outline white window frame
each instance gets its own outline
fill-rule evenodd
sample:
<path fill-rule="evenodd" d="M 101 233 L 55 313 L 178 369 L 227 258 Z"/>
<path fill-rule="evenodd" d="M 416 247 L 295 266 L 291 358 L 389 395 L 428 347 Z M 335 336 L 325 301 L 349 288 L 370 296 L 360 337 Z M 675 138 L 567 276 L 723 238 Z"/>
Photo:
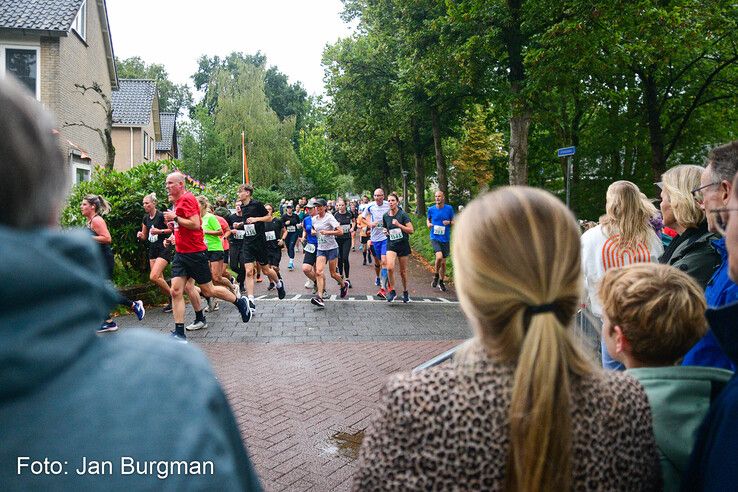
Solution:
<path fill-rule="evenodd" d="M 143 134 L 143 156 L 144 160 L 150 160 L 149 155 L 150 150 L 148 133 L 144 130 L 142 130 Z"/>
<path fill-rule="evenodd" d="M 35 98 L 40 101 L 41 97 L 40 93 L 41 77 L 41 67 L 40 48 L 40 44 L 6 44 L 0 43 L 0 76 L 4 77 L 6 74 L 6 50 L 9 49 L 34 50 L 36 54 L 36 83 Z"/>
<path fill-rule="evenodd" d="M 84 0 L 77 14 L 74 19 L 72 24 L 72 28 L 82 39 L 86 41 L 86 23 L 87 19 L 86 10 L 87 0 Z"/>
<path fill-rule="evenodd" d="M 85 160 L 82 159 L 73 153 L 72 153 L 69 158 L 71 165 L 72 171 L 72 180 L 73 184 L 77 184 L 77 170 L 83 170 L 88 172 L 91 180 L 92 176 L 92 165 L 89 163 L 80 162 Z"/>

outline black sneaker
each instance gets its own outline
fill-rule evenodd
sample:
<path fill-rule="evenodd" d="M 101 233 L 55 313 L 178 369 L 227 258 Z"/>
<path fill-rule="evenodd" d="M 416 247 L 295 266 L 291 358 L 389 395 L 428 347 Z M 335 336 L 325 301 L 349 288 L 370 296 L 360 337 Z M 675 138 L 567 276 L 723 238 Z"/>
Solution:
<path fill-rule="evenodd" d="M 250 307 L 250 302 L 247 298 L 241 297 L 236 300 L 235 304 L 239 311 L 242 317 L 242 321 L 245 323 L 249 322 L 252 316 L 252 310 Z"/>
<path fill-rule="evenodd" d="M 281 279 L 277 285 L 278 298 L 283 300 L 286 296 L 286 292 L 284 287 L 284 283 Z"/>
<path fill-rule="evenodd" d="M 367 261 L 365 257 L 363 260 L 363 266 L 366 266 L 367 265 Z"/>
<path fill-rule="evenodd" d="M 349 282 L 345 280 L 340 290 L 340 296 L 341 298 L 345 298 L 348 292 L 349 284 Z"/>
<path fill-rule="evenodd" d="M 248 299 L 248 304 L 251 311 L 255 311 L 256 309 L 255 303 L 252 300 Z"/>
<path fill-rule="evenodd" d="M 410 301 L 408 291 L 404 291 L 403 294 L 403 303 L 407 303 Z"/>
<path fill-rule="evenodd" d="M 273 290 L 276 286 L 276 284 L 275 283 L 270 281 L 269 285 L 267 289 L 269 291 Z"/>
<path fill-rule="evenodd" d="M 320 297 L 318 296 L 313 296 L 315 297 L 311 298 L 311 303 L 316 306 L 322 308 L 326 307 L 325 306 L 324 300 Z"/>
<path fill-rule="evenodd" d="M 174 310 L 173 309 L 171 302 L 170 302 L 161 310 L 165 313 L 170 313 Z"/>
<path fill-rule="evenodd" d="M 447 289 L 443 280 L 439 280 L 438 285 L 439 289 L 444 292 L 448 290 Z"/>
<path fill-rule="evenodd" d="M 174 340 L 181 343 L 188 343 L 187 339 L 185 335 L 181 335 L 177 333 L 175 332 L 177 331 L 171 331 L 170 333 L 170 337 Z"/>
<path fill-rule="evenodd" d="M 439 275 L 435 275 L 431 284 L 431 287 L 434 288 L 438 287 L 439 279 Z"/>
<path fill-rule="evenodd" d="M 396 291 L 393 289 L 387 294 L 386 299 L 388 302 L 392 302 L 397 296 Z"/>
<path fill-rule="evenodd" d="M 117 331 L 118 329 L 118 325 L 113 321 L 109 321 L 111 322 L 104 321 L 101 325 L 96 331 L 98 332 L 96 333 L 104 333 L 108 332 Z"/>

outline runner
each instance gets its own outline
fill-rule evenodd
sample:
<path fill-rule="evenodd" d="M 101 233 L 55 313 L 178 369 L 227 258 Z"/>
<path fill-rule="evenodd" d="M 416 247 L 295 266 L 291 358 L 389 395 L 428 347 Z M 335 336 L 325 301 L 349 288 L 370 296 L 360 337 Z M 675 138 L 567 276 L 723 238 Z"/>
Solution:
<path fill-rule="evenodd" d="M 354 224 L 354 228 L 351 237 L 351 251 L 356 251 L 356 240 L 358 233 L 356 225 L 356 220 L 359 216 L 358 207 L 356 200 L 351 200 L 348 209 L 352 214 L 355 220 Z"/>
<path fill-rule="evenodd" d="M 255 309 L 254 296 L 254 276 L 257 262 L 261 267 L 262 272 L 276 285 L 279 299 L 283 299 L 286 294 L 283 283 L 278 277 L 275 271 L 269 267 L 265 239 L 265 222 L 270 222 L 272 217 L 261 202 L 252 198 L 253 188 L 249 183 L 239 186 L 239 199 L 243 202 L 241 206 L 244 222 L 234 224 L 235 228 L 244 230 L 244 236 L 242 248 L 243 260 L 246 272 L 246 287 L 250 309 Z"/>
<path fill-rule="evenodd" d="M 387 296 L 387 301 L 392 302 L 396 297 L 394 270 L 396 261 L 399 258 L 401 280 L 403 285 L 403 302 L 408 304 L 409 300 L 407 274 L 407 269 L 408 259 L 411 252 L 409 241 L 409 235 L 414 232 L 414 227 L 409 216 L 404 211 L 399 209 L 399 198 L 397 194 L 393 192 L 388 196 L 388 202 L 390 206 L 390 211 L 383 218 L 383 224 L 388 237 L 387 256 L 387 264 L 390 290 Z"/>
<path fill-rule="evenodd" d="M 198 282 L 204 295 L 210 297 L 214 296 L 234 304 L 240 312 L 243 322 L 248 322 L 252 315 L 246 299 L 237 296 L 225 287 L 213 285 L 208 263 L 200 214 L 199 205 L 193 194 L 186 191 L 184 175 L 178 172 L 167 175 L 166 186 L 170 199 L 174 204 L 174 211 L 168 211 L 164 213 L 165 220 L 174 222 L 175 254 L 172 264 L 172 295 L 175 330 L 170 333 L 175 340 L 186 343 L 187 339 L 184 330 L 185 307 L 183 292 L 187 283 L 191 279 Z M 206 326 L 202 310 L 196 312 L 196 323 L 202 321 L 201 329 Z M 192 296 L 193 308 L 197 308 L 196 301 Z"/>
<path fill-rule="evenodd" d="M 165 247 L 163 242 L 171 235 L 171 231 L 167 226 L 162 212 L 157 209 L 157 198 L 154 192 L 143 197 L 143 207 L 145 211 L 142 221 L 141 231 L 137 233 L 138 240 L 148 240 L 148 254 L 150 269 L 150 279 L 162 292 L 168 298 L 168 304 L 162 309 L 166 313 L 172 312 L 171 290 L 163 275 L 166 266 L 171 262 L 172 256 L 171 248 Z"/>
<path fill-rule="evenodd" d="M 325 307 L 323 296 L 325 289 L 324 267 L 328 263 L 330 276 L 335 280 L 340 287 L 340 297 L 344 298 L 347 294 L 349 285 L 337 272 L 338 255 L 338 245 L 335 237 L 343 235 L 343 230 L 334 216 L 326 211 L 327 203 L 324 199 L 320 198 L 315 201 L 317 213 L 312 217 L 312 229 L 311 234 L 317 237 L 318 242 L 315 269 L 315 277 L 317 292 L 315 296 L 311 299 L 311 303 L 321 308 Z"/>
<path fill-rule="evenodd" d="M 101 217 L 110 211 L 110 205 L 102 196 L 89 194 L 85 196 L 80 206 L 82 215 L 87 219 L 87 227 L 93 236 L 93 240 L 100 245 L 102 255 L 105 261 L 106 271 L 108 279 L 112 281 L 114 265 L 114 256 L 111 247 L 112 239 L 105 220 Z M 145 311 L 142 300 L 132 301 L 119 293 L 119 304 L 131 308 L 135 313 L 139 320 L 143 319 L 145 315 Z M 118 327 L 110 315 L 101 325 L 97 330 L 98 333 L 110 332 L 118 330 Z"/>
<path fill-rule="evenodd" d="M 370 231 L 369 222 L 367 218 L 360 214 L 356 220 L 357 229 L 359 229 L 360 243 L 359 249 L 362 253 L 363 257 L 363 265 L 372 264 L 372 255 L 370 251 Z"/>
<path fill-rule="evenodd" d="M 431 243 L 435 252 L 435 274 L 431 286 L 432 288 L 438 287 L 442 292 L 447 290 L 444 282 L 446 269 L 446 259 L 449 255 L 450 237 L 451 227 L 454 222 L 454 212 L 453 207 L 445 203 L 445 195 L 440 189 L 435 194 L 435 205 L 429 208 L 427 214 L 427 226 L 430 230 L 430 235 Z"/>
<path fill-rule="evenodd" d="M 265 231 L 265 236 L 267 251 L 267 258 L 269 265 L 275 272 L 278 278 L 282 280 L 281 274 L 279 268 L 282 254 L 281 249 L 284 245 L 283 237 L 285 237 L 287 233 L 280 218 L 273 218 L 271 222 L 264 223 Z M 273 206 L 270 204 L 266 204 L 265 207 L 268 213 L 273 216 Z M 272 290 L 277 286 L 271 280 L 267 290 Z"/>
<path fill-rule="evenodd" d="M 285 208 L 285 213 L 282 217 L 282 222 L 285 228 L 285 235 L 283 239 L 286 245 L 289 258 L 288 269 L 290 271 L 294 271 L 295 246 L 300 234 L 298 227 L 300 223 L 300 220 L 297 214 L 293 212 L 292 204 L 289 201 Z"/>
<path fill-rule="evenodd" d="M 228 281 L 231 285 L 231 289 L 235 291 L 238 287 L 236 282 L 228 270 L 228 268 L 230 257 L 230 243 L 229 239 L 232 234 L 227 218 L 230 214 L 230 210 L 224 207 L 219 207 L 215 209 L 214 214 L 220 225 L 223 233 L 221 240 L 224 251 L 224 257 L 221 266 L 221 277 Z M 235 294 L 239 297 L 239 292 Z"/>
<path fill-rule="evenodd" d="M 315 200 L 311 199 L 304 208 L 306 214 L 302 222 L 303 235 L 302 236 L 302 241 L 304 253 L 302 268 L 303 272 L 308 279 L 304 288 L 312 288 L 314 295 L 317 291 L 315 279 L 315 267 L 317 252 L 318 240 L 316 236 L 312 234 L 312 219 L 316 212 L 315 205 Z"/>
<path fill-rule="evenodd" d="M 230 249 L 229 262 L 231 270 L 236 274 L 236 281 L 241 292 L 245 292 L 244 280 L 245 282 L 245 270 L 242 259 L 242 246 L 244 234 L 243 229 L 238 229 L 234 228 L 234 223 L 238 222 L 243 224 L 244 220 L 241 209 L 241 200 L 235 202 L 236 212 L 226 217 L 231 230 L 230 241 Z"/>
<path fill-rule="evenodd" d="M 363 214 L 369 221 L 369 225 L 371 228 L 371 233 L 370 237 L 375 259 L 375 271 L 377 276 L 375 284 L 381 288 L 376 295 L 384 300 L 386 298 L 388 277 L 387 278 L 386 259 L 387 237 L 382 226 L 383 217 L 389 210 L 389 204 L 384 201 L 384 192 L 381 188 L 377 188 L 374 193 L 375 201 L 368 205 Z"/>
<path fill-rule="evenodd" d="M 355 217 L 350 211 L 347 211 L 346 203 L 343 198 L 338 198 L 336 205 L 337 211 L 334 216 L 342 228 L 343 234 L 335 238 L 339 248 L 338 265 L 338 272 L 348 283 L 351 289 L 349 256 L 350 256 L 353 234 L 356 226 Z"/>
<path fill-rule="evenodd" d="M 224 260 L 224 252 L 222 239 L 223 233 L 222 227 L 214 214 L 210 212 L 211 207 L 207 197 L 201 195 L 197 197 L 202 223 L 202 229 L 207 250 L 207 256 L 213 284 L 222 286 L 232 291 L 235 296 L 235 291 L 233 285 L 221 276 Z M 219 309 L 218 301 L 211 296 L 205 295 L 207 303 L 207 311 L 213 312 Z"/>

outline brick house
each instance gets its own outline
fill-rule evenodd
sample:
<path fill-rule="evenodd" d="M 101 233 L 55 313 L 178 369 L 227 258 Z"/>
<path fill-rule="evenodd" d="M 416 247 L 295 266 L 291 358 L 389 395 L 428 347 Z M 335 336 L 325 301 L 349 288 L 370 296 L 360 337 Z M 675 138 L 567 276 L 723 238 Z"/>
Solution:
<path fill-rule="evenodd" d="M 169 159 L 179 159 L 179 152 L 176 122 L 176 113 L 172 112 L 160 112 L 161 140 L 156 142 L 156 160 Z"/>
<path fill-rule="evenodd" d="M 144 162 L 156 160 L 156 142 L 162 139 L 156 84 L 154 80 L 138 79 L 119 79 L 119 89 L 113 92 L 112 97 L 113 122 L 112 137 L 116 151 L 114 169 L 124 171 Z"/>
<path fill-rule="evenodd" d="M 94 165 L 104 165 L 107 157 L 104 133 L 107 127 L 107 115 L 103 96 L 110 99 L 112 90 L 118 88 L 118 82 L 105 0 L 3 0 L 0 5 L 0 75 L 14 74 L 43 105 L 55 115 L 60 135 L 60 145 L 70 164 L 70 170 L 76 182 L 89 179 Z M 99 93 L 92 90 L 85 91 L 78 86 L 99 88 Z"/>

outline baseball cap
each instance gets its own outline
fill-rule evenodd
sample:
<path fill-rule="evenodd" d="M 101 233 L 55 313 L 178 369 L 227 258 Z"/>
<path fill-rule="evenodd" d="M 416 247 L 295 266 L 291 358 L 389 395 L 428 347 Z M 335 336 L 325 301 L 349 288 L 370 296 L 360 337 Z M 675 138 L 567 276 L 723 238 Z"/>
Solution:
<path fill-rule="evenodd" d="M 314 199 L 310 199 L 305 206 L 307 208 L 312 208 L 316 206 L 316 200 Z"/>
<path fill-rule="evenodd" d="M 327 206 L 327 202 L 326 200 L 322 198 L 319 198 L 315 200 L 315 205 L 324 207 Z"/>

